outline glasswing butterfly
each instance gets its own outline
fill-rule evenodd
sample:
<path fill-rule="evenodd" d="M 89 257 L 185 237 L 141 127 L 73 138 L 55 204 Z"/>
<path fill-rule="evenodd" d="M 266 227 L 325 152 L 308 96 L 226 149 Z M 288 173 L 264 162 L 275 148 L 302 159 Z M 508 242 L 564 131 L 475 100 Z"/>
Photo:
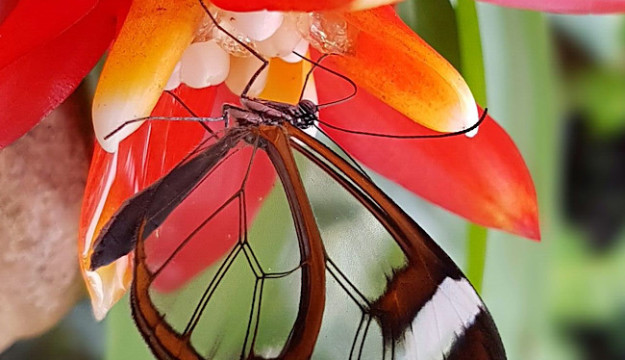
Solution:
<path fill-rule="evenodd" d="M 320 123 L 317 115 L 320 108 L 340 101 L 319 105 L 304 99 L 295 105 L 247 97 L 252 82 L 269 63 L 252 49 L 222 28 L 202 1 L 203 8 L 217 27 L 263 62 L 240 96 L 240 106 L 226 104 L 219 119 L 191 118 L 149 120 L 192 120 L 202 122 L 209 134 L 193 152 L 169 173 L 125 202 L 98 235 L 91 259 L 91 269 L 103 266 L 134 250 L 134 277 L 130 294 L 132 314 L 141 333 L 157 359 L 495 359 L 507 358 L 491 315 L 462 272 L 426 232 L 384 193 L 353 160 L 349 162 L 303 130 Z M 170 266 L 184 254 L 213 240 L 206 227 L 234 214 L 239 219 L 227 232 L 233 238 L 224 258 L 173 292 L 160 285 Z M 201 201 L 197 193 L 221 195 L 218 205 L 198 215 L 190 232 L 178 235 L 176 245 L 162 249 L 168 219 L 189 203 Z M 279 180 L 267 201 L 272 205 L 259 215 L 280 226 L 248 226 L 249 184 L 263 167 L 271 169 Z M 232 177 L 221 188 L 201 189 L 206 179 L 227 168 Z M 247 165 L 233 170 L 230 164 L 237 155 L 247 159 Z M 204 124 L 216 120 L 224 121 L 225 128 L 217 132 Z M 318 63 L 313 64 L 350 82 L 356 88 L 350 80 Z M 467 131 L 441 135 L 450 137 Z"/>

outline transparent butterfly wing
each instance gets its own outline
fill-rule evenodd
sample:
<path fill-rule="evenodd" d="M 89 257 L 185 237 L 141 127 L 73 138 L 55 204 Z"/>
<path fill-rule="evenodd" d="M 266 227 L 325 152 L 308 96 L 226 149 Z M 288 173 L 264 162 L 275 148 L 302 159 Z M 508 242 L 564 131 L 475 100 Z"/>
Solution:
<path fill-rule="evenodd" d="M 158 238 L 153 235 L 138 243 L 135 281 L 133 285 L 133 310 L 141 331 L 157 356 L 162 359 L 300 358 L 337 359 L 506 359 L 499 337 L 486 308 L 469 283 L 442 250 L 400 209 L 360 173 L 322 145 L 291 126 L 252 128 L 232 146 L 231 152 L 246 151 L 252 164 L 248 169 L 239 169 L 233 177 L 237 194 L 213 188 L 231 201 L 225 206 L 205 210 L 194 232 L 182 247 L 168 250 L 169 256 L 160 256 L 161 263 L 155 266 L 150 254 L 158 250 Z M 231 230 L 234 240 L 223 257 L 173 294 L 158 288 L 159 279 L 178 256 L 211 241 L 211 234 L 202 231 L 202 222 L 209 224 L 226 215 L 238 218 Z M 249 199 L 245 189 L 245 181 L 258 161 L 268 161 L 268 157 L 280 179 L 258 217 L 263 218 L 250 227 L 245 204 Z M 297 149 L 297 161 L 293 157 L 290 145 Z"/>

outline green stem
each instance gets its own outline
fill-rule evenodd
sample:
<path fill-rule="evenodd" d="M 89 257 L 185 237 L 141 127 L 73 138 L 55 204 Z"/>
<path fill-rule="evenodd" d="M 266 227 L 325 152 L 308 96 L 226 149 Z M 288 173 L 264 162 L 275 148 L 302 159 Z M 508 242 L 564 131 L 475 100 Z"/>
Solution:
<path fill-rule="evenodd" d="M 473 224 L 468 224 L 467 229 L 467 264 L 466 273 L 469 279 L 477 291 L 481 292 L 482 287 L 486 256 L 488 231 L 486 228 Z"/>
<path fill-rule="evenodd" d="M 461 67 L 461 71 L 477 102 L 482 106 L 486 106 L 486 88 L 483 56 L 476 5 L 474 0 L 458 0 L 456 8 L 456 16 L 458 27 Z M 487 240 L 488 233 L 487 229 L 470 223 L 467 230 L 467 276 L 478 292 L 481 292 L 486 258 Z"/>
<path fill-rule="evenodd" d="M 474 0 L 458 0 L 456 8 L 456 16 L 458 29 L 461 64 L 461 71 L 463 76 L 470 88 L 477 102 L 482 106 L 486 106 L 486 88 L 482 46 L 479 28 L 479 22 Z"/>

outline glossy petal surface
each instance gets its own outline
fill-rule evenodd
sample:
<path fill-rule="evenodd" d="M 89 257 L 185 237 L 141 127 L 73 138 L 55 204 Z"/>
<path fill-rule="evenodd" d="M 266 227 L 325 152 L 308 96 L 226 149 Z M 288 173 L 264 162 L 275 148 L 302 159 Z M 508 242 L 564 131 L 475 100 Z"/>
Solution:
<path fill-rule="evenodd" d="M 7 0 L 0 2 L 0 24 L 3 22 L 14 9 L 16 6 L 18 2 L 18 0 Z"/>
<path fill-rule="evenodd" d="M 240 12 L 260 10 L 265 9 L 269 10 L 288 11 L 305 11 L 303 12 L 330 10 L 335 9 L 349 9 L 351 10 L 366 9 L 398 2 L 400 0 L 321 0 L 317 1 L 299 0 L 261 0 L 257 1 L 239 0 L 213 0 L 213 4 L 223 9 Z"/>
<path fill-rule="evenodd" d="M 95 0 L 85 1 L 78 0 L 41 2 L 30 0 L 17 2 L 19 6 L 14 7 L 11 14 L 2 25 L 2 33 L 8 35 L 0 37 L 0 43 L 3 49 L 9 49 L 9 51 L 3 51 L 0 55 L 0 68 L 8 63 L 23 55 L 32 49 L 59 36 L 64 31 L 70 28 L 82 18 L 88 15 L 99 2 Z M 68 6 L 66 11 L 57 11 L 64 6 Z M 41 18 L 37 20 L 36 15 L 41 13 Z"/>
<path fill-rule="evenodd" d="M 346 14 L 347 22 L 357 31 L 352 55 L 328 57 L 327 64 L 354 80 L 359 86 L 415 121 L 434 130 L 448 132 L 464 129 L 476 122 L 478 118 L 473 97 L 467 85 L 457 71 L 440 55 L 429 46 L 401 21 L 390 6 L 370 10 Z"/>
<path fill-rule="evenodd" d="M 621 0 L 478 0 L 480 1 L 492 3 L 497 5 L 518 8 L 559 13 L 586 14 L 620 13 L 625 12 L 625 1 Z"/>
<path fill-rule="evenodd" d="M 139 127 L 139 122 L 127 127 L 121 132 L 105 141 L 104 137 L 124 122 L 149 115 L 156 103 L 176 64 L 191 41 L 199 22 L 205 14 L 196 0 L 135 0 L 131 8 L 126 21 L 108 56 L 99 81 L 93 103 L 93 120 L 97 139 L 105 150 L 112 152 L 116 150 L 120 140 Z"/>
<path fill-rule="evenodd" d="M 380 174 L 396 182 L 407 189 L 436 204 L 481 225 L 500 229 L 534 239 L 539 239 L 537 203 L 533 183 L 527 168 L 517 148 L 504 130 L 488 117 L 475 137 L 458 136 L 442 139 L 392 139 L 350 134 L 325 127 L 330 136 L 349 153 Z M 342 104 L 322 109 L 321 119 L 331 124 L 354 130 L 399 135 L 435 133 L 417 124 L 361 89 L 356 97 Z M 340 94 L 348 94 L 351 88 L 346 82 L 320 70 L 316 75 L 320 103 L 336 100 Z"/>
<path fill-rule="evenodd" d="M 8 15 L 0 27 L 0 92 L 0 108 L 4 114 L 0 118 L 0 149 L 25 133 L 43 117 L 60 104 L 74 89 L 95 64 L 110 44 L 128 11 L 129 0 L 108 0 L 83 2 L 79 1 L 71 1 L 75 6 L 69 5 L 63 1 L 41 2 L 28 0 L 19 2 Z M 57 16 L 50 16 L 51 13 L 61 13 Z M 59 7 L 68 10 L 59 12 Z M 72 54 L 72 56 L 62 56 L 62 54 Z"/>

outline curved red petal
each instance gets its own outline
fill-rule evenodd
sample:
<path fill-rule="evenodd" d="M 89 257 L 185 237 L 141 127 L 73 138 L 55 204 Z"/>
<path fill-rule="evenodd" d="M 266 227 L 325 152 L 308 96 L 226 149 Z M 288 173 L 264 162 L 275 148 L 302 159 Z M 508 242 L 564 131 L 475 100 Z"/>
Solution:
<path fill-rule="evenodd" d="M 559 13 L 582 14 L 594 14 L 617 13 L 625 12 L 625 1 L 621 0 L 552 0 L 548 1 L 540 0 L 478 0 L 480 1 L 487 2 L 503 6 L 542 11 Z"/>
<path fill-rule="evenodd" d="M 16 6 L 18 2 L 18 0 L 5 0 L 1 2 L 0 3 L 0 25 L 3 23 L 8 16 L 14 9 Z"/>
<path fill-rule="evenodd" d="M 267 9 L 268 10 L 291 11 L 310 11 L 329 10 L 347 6 L 354 0 L 320 0 L 316 1 L 302 0 L 259 0 L 255 1 L 241 0 L 213 0 L 212 3 L 222 9 L 241 12 Z"/>
<path fill-rule="evenodd" d="M 0 120 L 0 149 L 22 135 L 59 104 L 72 92 L 100 58 L 111 42 L 124 19 L 129 7 L 130 0 L 104 0 L 97 2 L 88 2 L 66 12 L 66 2 L 56 1 L 50 3 L 29 0 L 18 3 L 0 27 L 0 84 L 0 108 L 3 114 Z"/>
<path fill-rule="evenodd" d="M 539 239 L 538 216 L 536 194 L 530 174 L 519 151 L 505 131 L 489 117 L 481 125 L 477 136 L 469 138 L 464 135 L 438 139 L 393 139 L 350 134 L 324 127 L 328 134 L 349 153 L 380 174 L 396 182 L 407 189 L 438 205 L 481 225 L 500 229 L 534 239 Z M 386 134 L 436 134 L 414 122 L 360 88 L 357 96 L 345 103 L 321 109 L 321 119 L 330 124 L 354 130 Z M 344 94 L 349 94 L 351 88 L 348 83 L 324 71 L 315 73 L 320 104 L 331 101 Z"/>
<path fill-rule="evenodd" d="M 10 62 L 23 55 L 32 49 L 57 37 L 89 13 L 97 5 L 97 0 L 82 1 L 78 0 L 56 0 L 50 1 L 22 0 L 15 7 L 0 29 L 0 47 L 4 50 L 0 55 L 0 69 Z"/>

